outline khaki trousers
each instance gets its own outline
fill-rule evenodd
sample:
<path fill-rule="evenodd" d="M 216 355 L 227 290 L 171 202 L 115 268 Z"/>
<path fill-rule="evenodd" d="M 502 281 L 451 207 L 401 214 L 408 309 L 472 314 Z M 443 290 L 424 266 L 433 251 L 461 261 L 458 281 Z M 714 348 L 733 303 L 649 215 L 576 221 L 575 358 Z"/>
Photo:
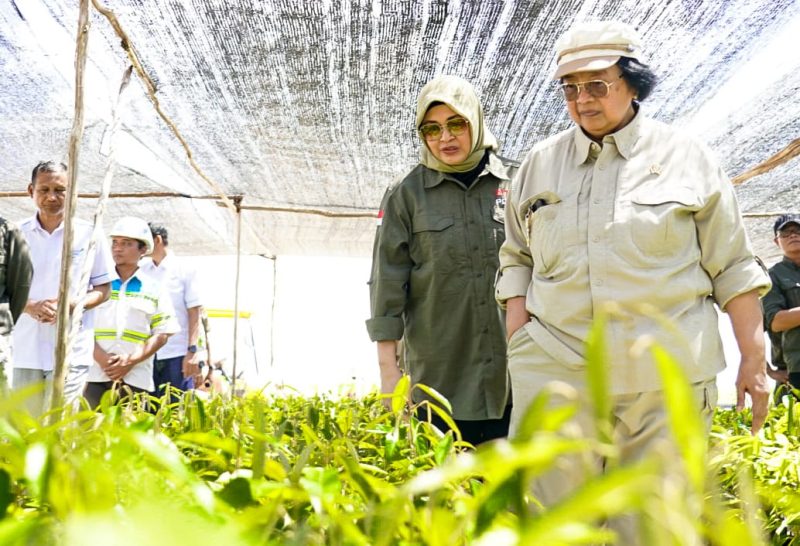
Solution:
<path fill-rule="evenodd" d="M 36 369 L 14 368 L 13 373 L 12 387 L 17 390 L 32 384 L 43 382 L 43 388 L 27 398 L 24 406 L 31 415 L 37 417 L 48 411 L 51 403 L 53 376 L 53 370 L 45 371 Z M 65 406 L 70 405 L 75 409 L 78 404 L 78 398 L 82 395 L 88 373 L 88 367 L 71 365 L 67 372 L 63 394 L 63 402 Z"/>
<path fill-rule="evenodd" d="M 508 362 L 511 378 L 514 404 L 512 412 L 509 437 L 513 440 L 517 435 L 521 420 L 532 400 L 544 389 L 552 389 L 551 407 L 578 403 L 576 416 L 563 428 L 562 433 L 571 437 L 596 437 L 596 428 L 587 390 L 585 367 L 557 361 L 537 344 L 526 327 L 513 334 L 508 345 Z M 650 454 L 657 453 L 673 463 L 679 460 L 668 426 L 663 390 L 612 396 L 612 418 L 613 440 L 619 454 L 619 464 L 624 465 L 642 460 Z M 584 456 L 563 456 L 553 469 L 535 479 L 532 492 L 545 507 L 551 506 L 572 493 L 592 477 L 602 473 L 606 462 L 601 457 L 592 455 Z M 710 431 L 717 395 L 715 379 L 710 379 L 693 385 L 694 399 L 706 425 L 706 430 Z M 646 544 L 638 517 L 627 516 L 608 521 L 608 526 L 619 535 L 617 544 L 628 545 Z"/>
<path fill-rule="evenodd" d="M 45 371 L 38 369 L 14 368 L 13 373 L 12 388 L 16 390 L 20 390 L 30 385 L 38 383 L 43 383 L 42 388 L 25 398 L 24 407 L 33 417 L 39 417 L 49 409 L 52 390 L 53 374 L 53 370 Z"/>
<path fill-rule="evenodd" d="M 10 388 L 10 372 L 12 364 L 12 346 L 11 333 L 6 334 L 0 334 L 0 396 L 4 396 Z"/>

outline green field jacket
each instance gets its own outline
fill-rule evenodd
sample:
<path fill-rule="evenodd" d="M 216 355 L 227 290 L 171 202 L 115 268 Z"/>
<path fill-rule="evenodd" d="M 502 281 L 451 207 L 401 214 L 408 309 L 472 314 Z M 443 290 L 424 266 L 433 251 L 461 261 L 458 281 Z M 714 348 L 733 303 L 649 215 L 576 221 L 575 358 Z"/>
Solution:
<path fill-rule="evenodd" d="M 370 283 L 371 317 L 366 324 L 372 341 L 404 339 L 404 364 L 413 382 L 429 385 L 447 397 L 453 406 L 455 418 L 461 420 L 497 419 L 503 415 L 509 392 L 504 321 L 494 301 L 494 283 L 498 265 L 498 251 L 505 238 L 503 221 L 505 197 L 517 167 L 516 163 L 491 154 L 483 173 L 468 187 L 446 174 L 418 165 L 398 184 L 387 192 L 382 205 L 382 215 L 376 234 Z"/>

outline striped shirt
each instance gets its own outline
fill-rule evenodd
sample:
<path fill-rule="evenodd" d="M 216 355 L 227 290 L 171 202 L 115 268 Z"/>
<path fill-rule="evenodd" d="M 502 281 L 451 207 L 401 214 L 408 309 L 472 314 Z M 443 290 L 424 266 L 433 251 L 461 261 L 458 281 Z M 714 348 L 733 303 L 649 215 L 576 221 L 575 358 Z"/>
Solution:
<path fill-rule="evenodd" d="M 129 278 L 123 282 L 118 279 L 112 282 L 112 289 L 110 299 L 95 309 L 95 340 L 105 352 L 118 354 L 129 354 L 142 347 L 151 336 L 158 334 L 173 334 L 179 330 L 170 299 L 165 287 L 151 276 L 138 270 Z M 152 373 L 152 356 L 133 367 L 123 379 L 126 384 L 150 391 L 155 389 Z M 110 380 L 98 363 L 94 362 L 89 372 L 88 382 L 105 382 Z"/>

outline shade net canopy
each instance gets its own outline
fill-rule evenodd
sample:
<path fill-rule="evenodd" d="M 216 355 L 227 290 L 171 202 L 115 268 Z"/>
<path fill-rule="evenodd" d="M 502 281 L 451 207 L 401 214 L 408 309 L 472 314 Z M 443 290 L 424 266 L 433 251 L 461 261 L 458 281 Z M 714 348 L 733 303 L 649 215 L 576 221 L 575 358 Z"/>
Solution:
<path fill-rule="evenodd" d="M 501 155 L 521 160 L 534 143 L 571 125 L 552 75 L 555 41 L 575 20 L 620 19 L 635 25 L 643 35 L 646 59 L 661 79 L 653 95 L 642 104 L 647 115 L 695 133 L 713 148 L 732 177 L 777 153 L 800 135 L 800 52 L 794 41 L 800 33 L 800 2 L 787 0 L 639 0 L 481 1 L 332 0 L 305 2 L 282 0 L 116 0 L 108 4 L 130 39 L 124 45 L 106 18 L 92 7 L 85 89 L 85 128 L 79 160 L 79 191 L 98 192 L 114 141 L 116 171 L 111 191 L 127 195 L 110 199 L 104 226 L 130 213 L 166 224 L 172 244 L 183 254 L 228 254 L 235 251 L 235 215 L 212 197 L 218 192 L 194 170 L 180 142 L 157 113 L 142 81 L 135 77 L 118 108 L 120 130 L 110 130 L 120 81 L 129 61 L 123 46 L 133 48 L 154 83 L 159 105 L 180 132 L 203 174 L 229 196 L 242 195 L 242 253 L 369 256 L 379 202 L 386 188 L 416 164 L 420 142 L 414 131 L 414 105 L 420 88 L 436 75 L 453 74 L 469 79 L 480 93 L 489 127 L 501 141 Z M 1 0 L 0 17 L 0 192 L 25 192 L 32 167 L 41 159 L 66 159 L 68 138 L 74 115 L 74 65 L 78 10 L 75 0 Z M 736 187 L 755 250 L 769 262 L 777 259 L 769 213 L 799 211 L 800 160 L 793 159 Z M 13 195 L 0 198 L 0 214 L 15 220 L 33 214 L 31 198 Z M 78 215 L 91 218 L 97 199 L 81 198 Z"/>

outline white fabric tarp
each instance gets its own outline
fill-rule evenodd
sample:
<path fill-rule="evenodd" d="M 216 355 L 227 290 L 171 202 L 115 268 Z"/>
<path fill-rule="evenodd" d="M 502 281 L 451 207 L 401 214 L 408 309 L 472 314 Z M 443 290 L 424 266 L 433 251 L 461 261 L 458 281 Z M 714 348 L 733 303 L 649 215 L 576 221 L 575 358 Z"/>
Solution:
<path fill-rule="evenodd" d="M 553 66 L 552 45 L 572 21 L 616 17 L 638 26 L 644 37 L 646 55 L 662 81 L 643 107 L 649 115 L 694 131 L 713 146 L 730 175 L 736 175 L 780 150 L 800 134 L 800 51 L 794 43 L 800 32 L 800 2 L 793 0 L 685 0 L 670 2 L 631 0 L 500 1 L 388 0 L 117 0 L 108 3 L 129 35 L 131 44 L 156 83 L 158 100 L 189 143 L 198 166 L 229 195 L 244 195 L 244 205 L 324 210 L 333 213 L 375 213 L 384 189 L 416 162 L 418 144 L 413 128 L 414 102 L 420 87 L 433 76 L 447 72 L 473 81 L 484 102 L 488 124 L 502 144 L 502 155 L 518 159 L 538 140 L 570 125 L 561 98 L 549 77 Z M 5 0 L 0 7 L 0 192 L 24 192 L 31 168 L 42 158 L 64 159 L 73 115 L 74 61 L 77 9 L 75 0 Z M 191 168 L 183 150 L 147 99 L 144 86 L 136 79 L 122 111 L 122 129 L 117 138 L 119 167 L 112 191 L 131 193 L 173 192 L 200 198 L 215 193 Z M 370 255 L 374 218 L 331 218 L 306 212 L 244 211 L 243 251 L 255 254 Z M 105 18 L 93 9 L 86 82 L 86 126 L 80 160 L 80 191 L 98 192 L 108 151 L 112 107 L 127 59 L 118 38 Z M 166 223 L 175 246 L 184 254 L 231 253 L 235 248 L 233 214 L 208 199 L 146 197 L 115 199 L 109 204 L 107 227 L 120 215 L 134 214 Z M 794 160 L 737 188 L 743 210 L 748 213 L 798 211 L 798 161 Z M 771 237 L 771 218 L 747 220 L 758 253 L 770 261 L 777 256 Z M 18 220 L 34 211 L 28 197 L 0 197 L 0 215 Z M 95 199 L 81 199 L 80 215 L 90 217 Z"/>

